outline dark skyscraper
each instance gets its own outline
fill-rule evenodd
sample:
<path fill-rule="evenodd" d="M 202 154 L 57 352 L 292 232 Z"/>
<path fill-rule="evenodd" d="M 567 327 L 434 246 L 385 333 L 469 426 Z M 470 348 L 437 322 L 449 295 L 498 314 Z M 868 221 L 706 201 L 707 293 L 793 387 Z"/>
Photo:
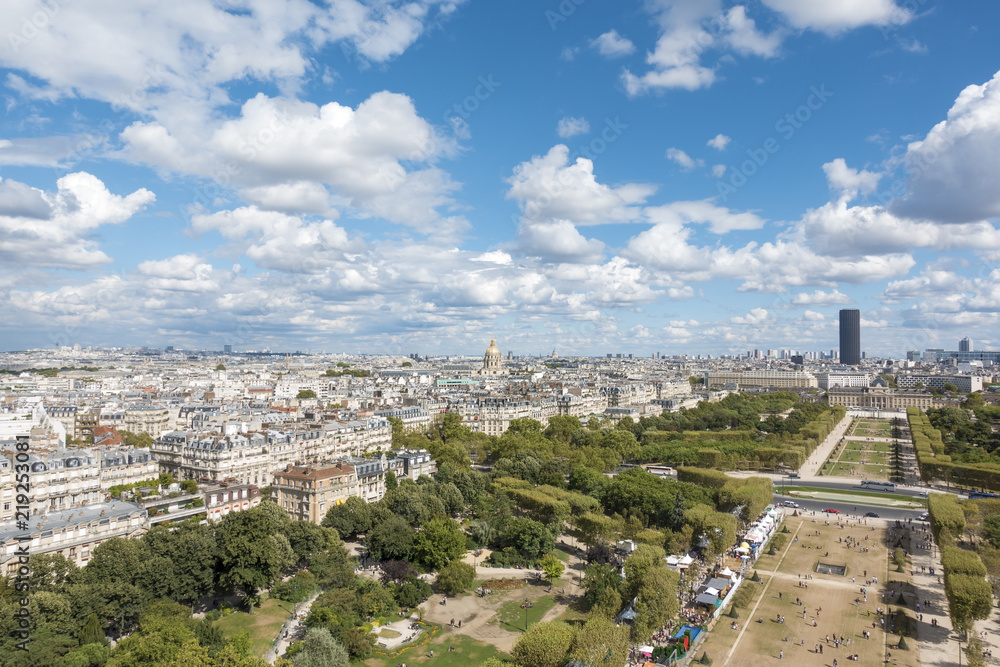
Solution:
<path fill-rule="evenodd" d="M 860 333 L 860 311 L 856 309 L 841 309 L 840 314 L 840 363 L 848 365 L 859 365 L 861 358 Z"/>
<path fill-rule="evenodd" d="M 971 338 L 965 337 L 959 341 L 959 352 L 971 352 L 973 349 L 973 344 Z"/>

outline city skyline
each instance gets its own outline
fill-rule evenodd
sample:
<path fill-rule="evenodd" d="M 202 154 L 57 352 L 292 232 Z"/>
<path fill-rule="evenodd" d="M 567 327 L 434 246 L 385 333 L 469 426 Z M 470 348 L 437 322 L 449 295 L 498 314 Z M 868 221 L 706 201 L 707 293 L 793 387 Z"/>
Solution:
<path fill-rule="evenodd" d="M 460 0 L 287 2 L 280 12 L 263 0 L 170 4 L 113 0 L 83 5 L 20 0 L 0 7 L 8 32 L 0 45 L 7 112 L 0 139 L 0 349 L 52 348 L 65 345 L 356 351 L 384 354 L 480 354 L 494 333 L 503 351 L 602 356 L 609 350 L 722 355 L 761 349 L 831 350 L 838 347 L 838 310 L 858 308 L 867 356 L 901 358 L 908 350 L 951 349 L 964 337 L 983 349 L 997 349 L 1000 194 L 982 176 L 1000 167 L 1000 50 L 989 36 L 1000 10 L 991 3 L 765 1 L 751 4 L 716 1 L 479 3 Z"/>

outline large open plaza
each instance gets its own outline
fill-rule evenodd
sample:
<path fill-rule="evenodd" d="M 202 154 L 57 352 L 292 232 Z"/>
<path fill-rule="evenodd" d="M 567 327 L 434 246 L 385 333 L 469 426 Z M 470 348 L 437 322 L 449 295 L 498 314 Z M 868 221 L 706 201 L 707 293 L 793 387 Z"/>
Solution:
<path fill-rule="evenodd" d="M 915 640 L 910 639 L 908 651 L 894 648 L 899 639 L 895 615 L 900 590 L 906 595 L 910 572 L 898 573 L 889 565 L 885 521 L 806 512 L 802 516 L 785 518 L 789 533 L 775 536 L 785 544 L 772 555 L 763 555 L 754 566 L 762 583 L 744 582 L 755 588 L 751 602 L 733 619 L 723 612 L 705 643 L 696 650 L 699 658 L 706 652 L 716 665 L 742 666 L 783 663 L 787 659 L 805 665 L 841 665 L 920 665 Z M 911 594 L 906 596 L 910 622 L 914 614 Z M 884 598 L 887 591 L 894 591 L 889 605 Z M 849 656 L 859 656 L 855 663 Z"/>

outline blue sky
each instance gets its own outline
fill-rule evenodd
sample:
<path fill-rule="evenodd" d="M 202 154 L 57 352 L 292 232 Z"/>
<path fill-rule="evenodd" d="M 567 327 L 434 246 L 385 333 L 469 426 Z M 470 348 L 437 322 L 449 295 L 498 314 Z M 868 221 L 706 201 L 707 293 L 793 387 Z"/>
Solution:
<path fill-rule="evenodd" d="M 828 0 L 464 1 L 149 0 L 13 0 L 0 6 L 0 64 L 6 112 L 0 134 L 0 349 L 74 344 L 399 353 L 481 353 L 491 336 L 516 353 L 733 353 L 755 348 L 835 349 L 839 308 L 862 310 L 862 348 L 875 356 L 956 344 L 966 335 L 980 348 L 997 348 L 1000 187 L 1000 49 L 989 31 L 1000 19 L 997 3 L 948 3 L 931 0 Z"/>

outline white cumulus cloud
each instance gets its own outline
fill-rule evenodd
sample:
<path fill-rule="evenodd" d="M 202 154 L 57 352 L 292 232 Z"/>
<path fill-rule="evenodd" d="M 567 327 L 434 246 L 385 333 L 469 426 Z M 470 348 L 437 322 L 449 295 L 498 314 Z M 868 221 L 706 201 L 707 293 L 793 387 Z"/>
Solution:
<path fill-rule="evenodd" d="M 621 36 L 616 30 L 612 29 L 591 41 L 591 46 L 598 50 L 601 55 L 610 58 L 615 58 L 629 55 L 635 51 L 635 45 L 628 39 Z"/>

